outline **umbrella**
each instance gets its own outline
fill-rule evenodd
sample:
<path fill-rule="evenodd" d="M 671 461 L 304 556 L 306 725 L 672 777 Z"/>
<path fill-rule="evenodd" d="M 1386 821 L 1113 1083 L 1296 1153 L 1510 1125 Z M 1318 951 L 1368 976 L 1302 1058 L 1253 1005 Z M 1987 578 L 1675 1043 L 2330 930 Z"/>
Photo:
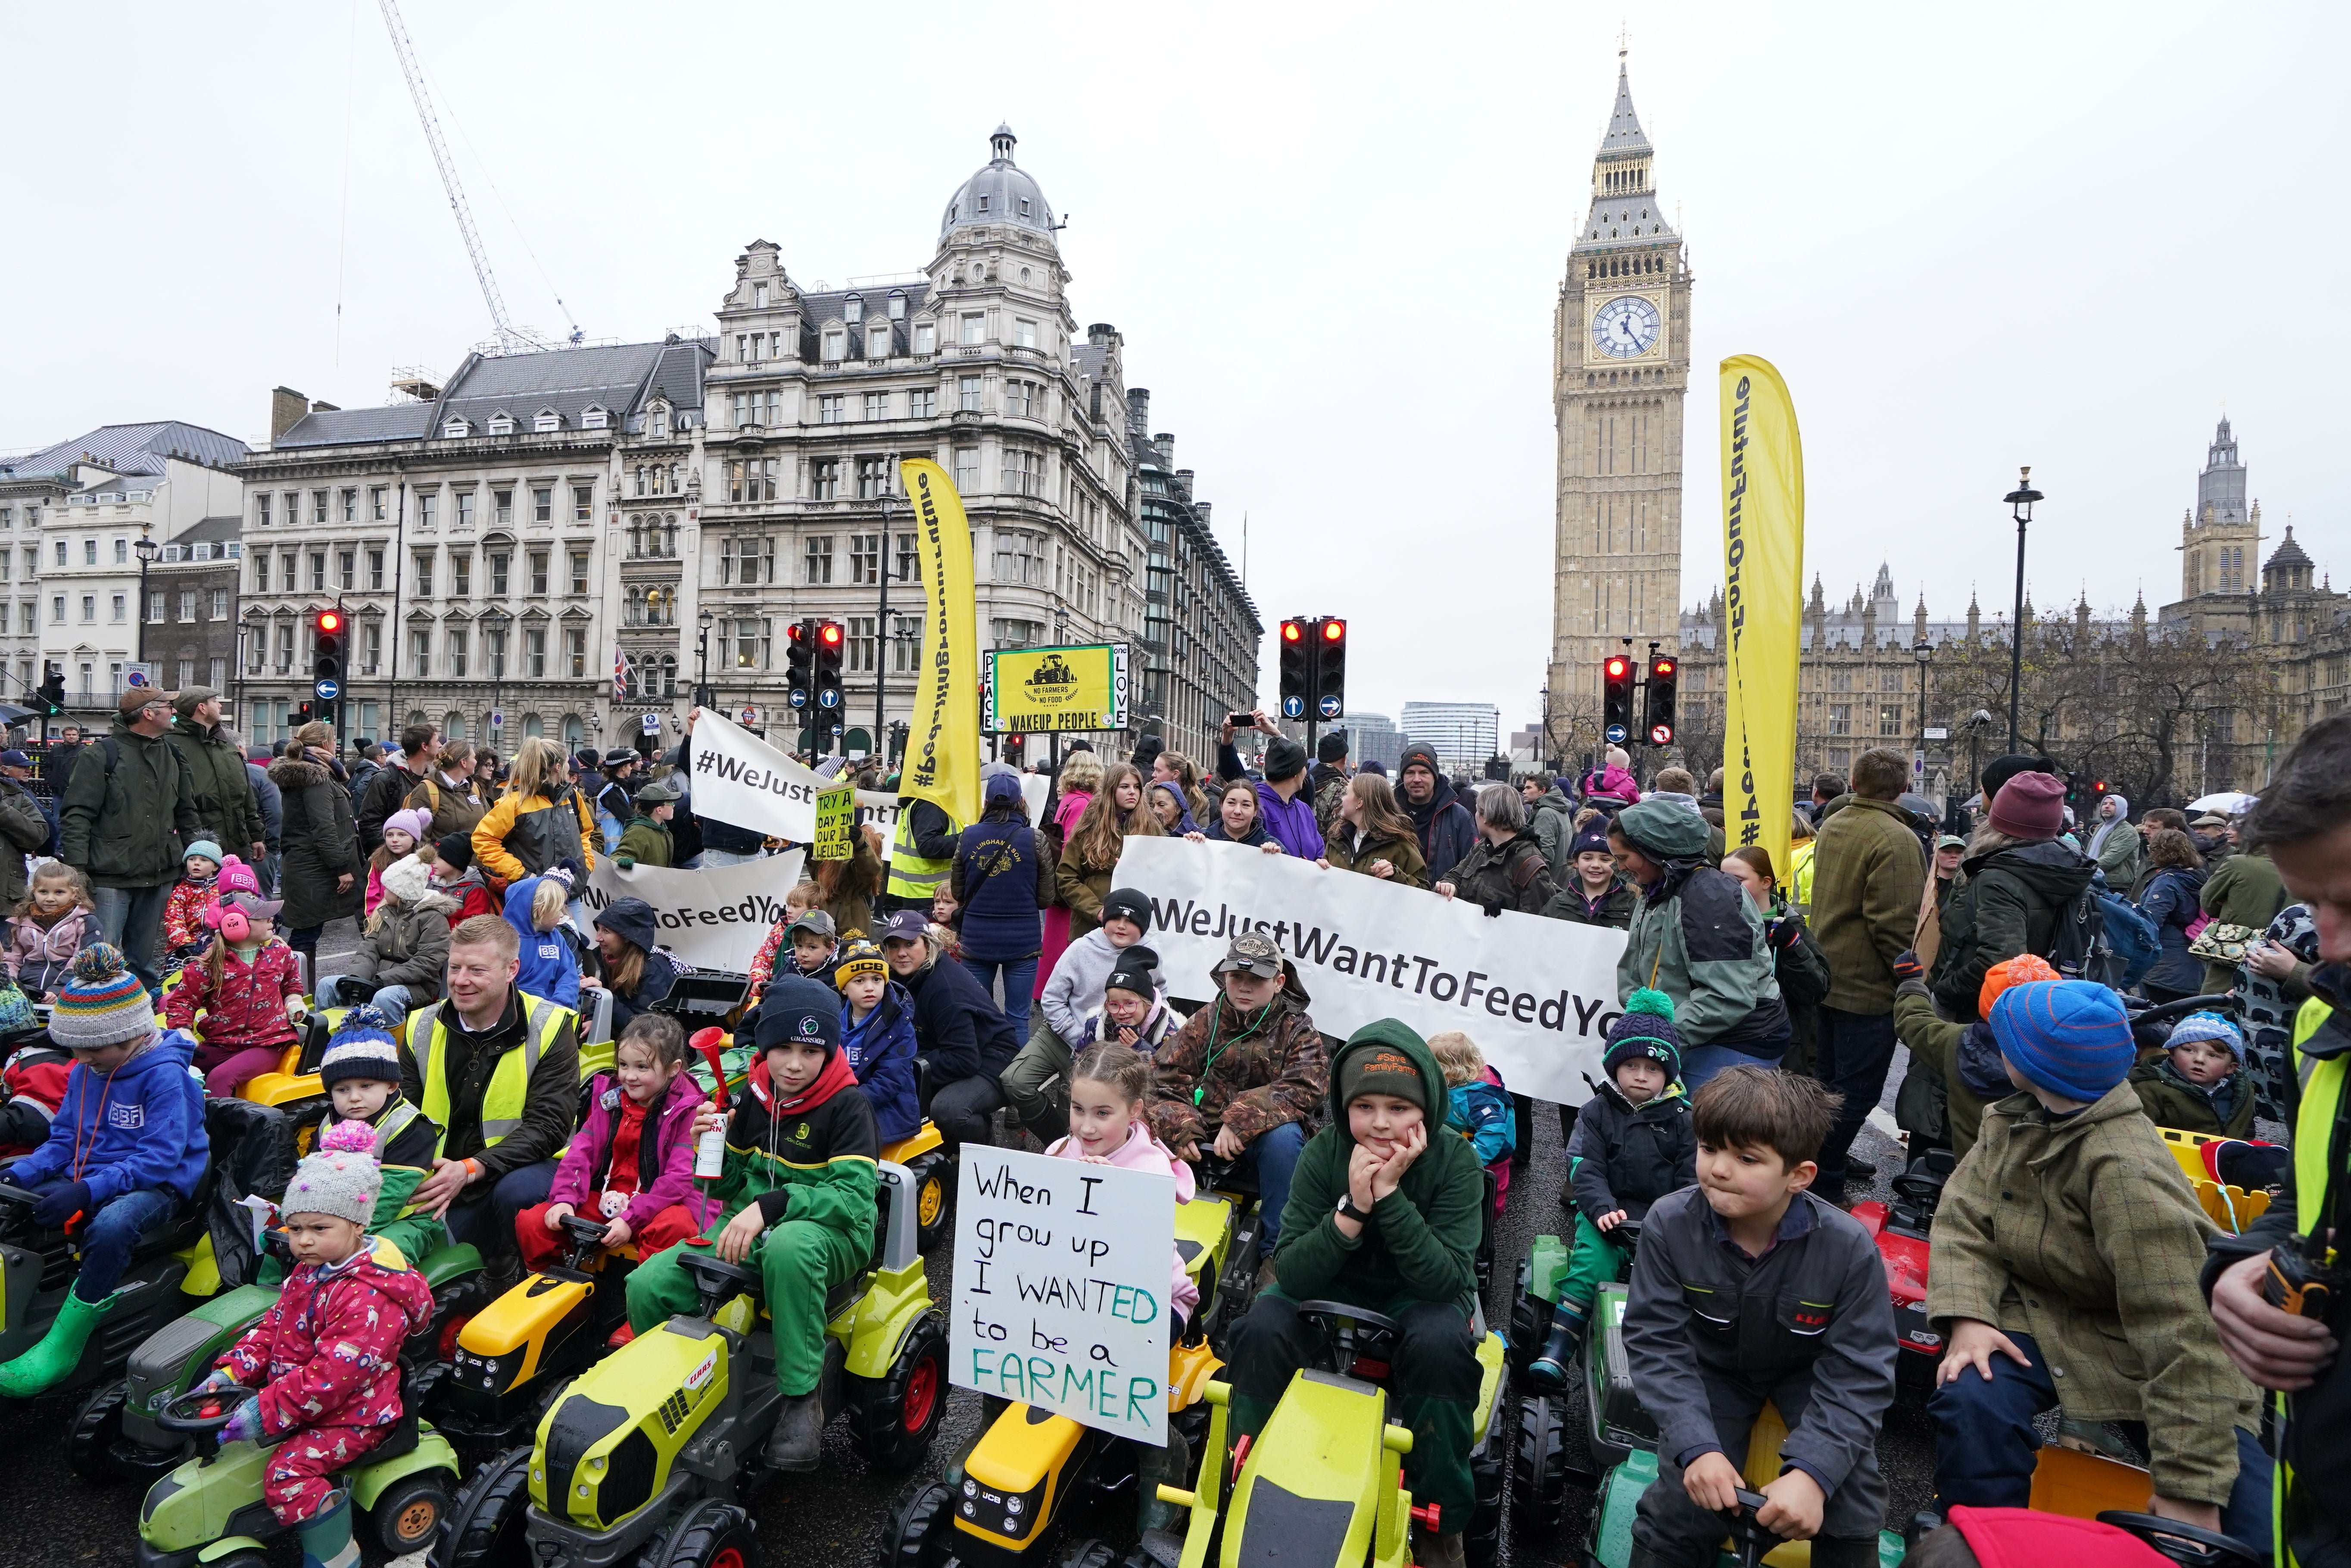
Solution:
<path fill-rule="evenodd" d="M 18 705 L 0 702 L 0 724 L 14 725 L 25 720 L 38 716 L 35 710 Z"/>
<path fill-rule="evenodd" d="M 2244 815 L 2257 804 L 2258 796 L 2240 792 L 2221 792 L 2204 796 L 2191 803 L 2186 809 L 2191 813 L 2211 813 L 2231 816 Z"/>

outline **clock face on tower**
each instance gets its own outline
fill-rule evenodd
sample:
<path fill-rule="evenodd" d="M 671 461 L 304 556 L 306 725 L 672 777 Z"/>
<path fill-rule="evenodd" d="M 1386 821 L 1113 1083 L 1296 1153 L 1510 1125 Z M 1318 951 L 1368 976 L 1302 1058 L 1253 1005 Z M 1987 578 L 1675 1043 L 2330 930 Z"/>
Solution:
<path fill-rule="evenodd" d="M 1592 317 L 1592 334 L 1594 346 L 1604 355 L 1618 358 L 1633 358 L 1646 353 L 1656 343 L 1662 321 L 1656 305 L 1645 296 L 1630 295 L 1614 298 L 1601 306 Z"/>

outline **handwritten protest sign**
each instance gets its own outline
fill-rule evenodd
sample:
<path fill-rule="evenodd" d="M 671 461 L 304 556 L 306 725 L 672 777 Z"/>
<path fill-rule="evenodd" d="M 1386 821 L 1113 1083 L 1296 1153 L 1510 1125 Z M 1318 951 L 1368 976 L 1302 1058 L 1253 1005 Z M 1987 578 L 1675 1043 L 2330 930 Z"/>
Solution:
<path fill-rule="evenodd" d="M 852 831 L 856 812 L 856 791 L 845 785 L 819 794 L 811 857 L 820 861 L 850 859 L 852 854 Z"/>
<path fill-rule="evenodd" d="M 1170 1177 L 967 1143 L 961 1152 L 950 1341 L 952 1381 L 959 1386 L 1050 1410 L 1088 1426 L 1160 1447 L 1165 1439 L 1175 1192 Z"/>

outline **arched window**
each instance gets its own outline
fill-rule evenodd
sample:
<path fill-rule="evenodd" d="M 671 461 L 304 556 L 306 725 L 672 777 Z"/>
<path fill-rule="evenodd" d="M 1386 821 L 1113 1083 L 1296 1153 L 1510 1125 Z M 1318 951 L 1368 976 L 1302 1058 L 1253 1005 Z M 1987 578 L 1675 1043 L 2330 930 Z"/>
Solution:
<path fill-rule="evenodd" d="M 567 749 L 577 748 L 585 739 L 585 726 L 580 716 L 574 714 L 565 716 L 562 725 L 562 743 Z"/>
<path fill-rule="evenodd" d="M 907 297 L 904 290 L 893 290 L 890 294 L 888 303 L 888 314 L 892 319 L 903 319 L 906 313 Z"/>
<path fill-rule="evenodd" d="M 449 740 L 462 740 L 466 738 L 465 717 L 460 711 L 452 710 L 445 714 L 442 722 L 442 733 L 444 738 Z"/>
<path fill-rule="evenodd" d="M 522 733 L 526 739 L 539 739 L 544 737 L 545 728 L 541 716 L 534 712 L 525 714 L 522 719 Z"/>
<path fill-rule="evenodd" d="M 664 654 L 660 660 L 661 698 L 665 699 L 674 698 L 677 693 L 677 659 L 674 654 Z"/>
<path fill-rule="evenodd" d="M 676 543 L 677 519 L 674 514 L 667 515 L 663 525 L 663 556 L 674 559 L 677 553 Z"/>

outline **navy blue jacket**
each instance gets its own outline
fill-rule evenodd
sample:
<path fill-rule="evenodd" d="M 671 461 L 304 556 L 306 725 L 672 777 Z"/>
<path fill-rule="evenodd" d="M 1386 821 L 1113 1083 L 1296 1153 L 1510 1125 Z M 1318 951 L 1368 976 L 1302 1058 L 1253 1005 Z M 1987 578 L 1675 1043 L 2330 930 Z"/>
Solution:
<path fill-rule="evenodd" d="M 962 911 L 958 923 L 963 953 L 983 962 L 1007 962 L 1037 956 L 1041 949 L 1040 898 L 1040 862 L 1034 829 L 1017 815 L 1008 819 L 984 818 L 963 830 L 956 841 L 952 887 Z"/>
<path fill-rule="evenodd" d="M 915 1035 L 932 1091 L 977 1075 L 997 1078 L 1010 1064 L 1021 1044 L 990 994 L 959 961 L 935 960 L 912 976 L 896 977 L 913 996 Z"/>
<path fill-rule="evenodd" d="M 842 1000 L 842 1051 L 873 1111 L 880 1137 L 885 1144 L 911 1137 L 921 1128 L 922 1108 L 916 1077 L 917 1042 L 912 1017 L 913 1002 L 905 988 L 893 981 L 862 1024 L 853 1023 L 847 1000 Z"/>

